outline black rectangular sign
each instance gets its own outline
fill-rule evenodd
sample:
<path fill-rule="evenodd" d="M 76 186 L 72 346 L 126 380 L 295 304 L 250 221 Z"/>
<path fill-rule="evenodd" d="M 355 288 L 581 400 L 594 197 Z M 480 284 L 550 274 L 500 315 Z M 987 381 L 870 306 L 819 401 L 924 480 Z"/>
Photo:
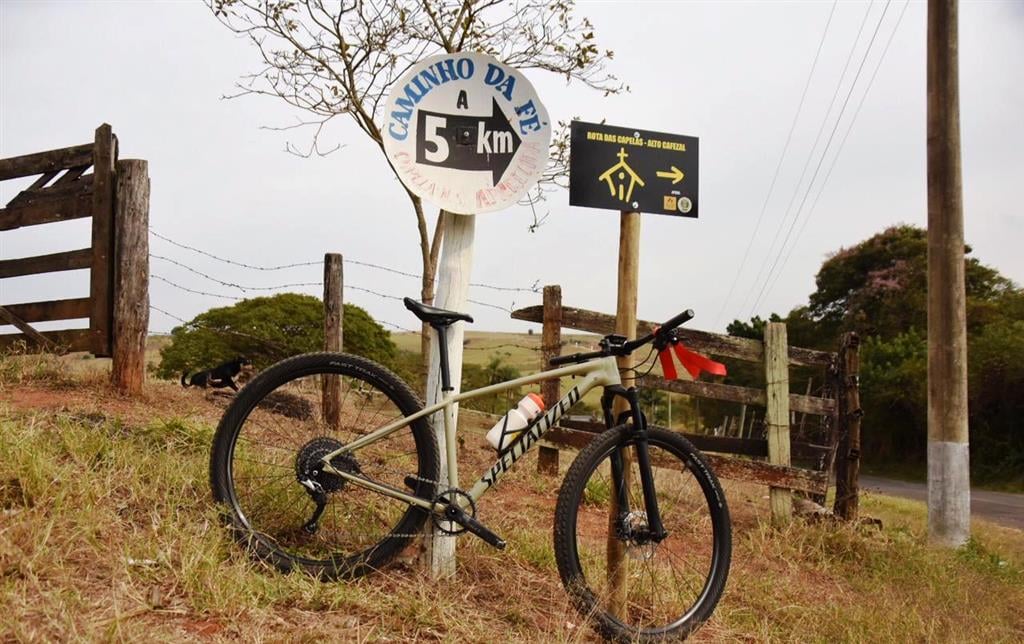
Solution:
<path fill-rule="evenodd" d="M 692 137 L 575 121 L 571 123 L 570 158 L 570 205 L 625 211 L 634 211 L 696 218 L 698 214 L 698 138 Z"/>

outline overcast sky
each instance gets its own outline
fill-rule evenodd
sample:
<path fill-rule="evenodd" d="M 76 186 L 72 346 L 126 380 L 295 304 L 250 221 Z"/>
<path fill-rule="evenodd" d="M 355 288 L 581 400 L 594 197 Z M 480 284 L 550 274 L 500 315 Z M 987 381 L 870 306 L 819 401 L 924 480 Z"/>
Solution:
<path fill-rule="evenodd" d="M 592 19 L 600 46 L 616 51 L 611 70 L 632 86 L 632 93 L 606 98 L 538 72 L 528 74 L 551 115 L 696 136 L 700 139 L 700 220 L 643 215 L 638 316 L 659 321 L 689 306 L 698 312 L 693 327 L 719 331 L 732 319 L 786 311 L 807 301 L 817 269 L 827 254 L 900 222 L 925 225 L 925 4 L 911 2 L 830 175 L 831 164 L 905 3 L 839 2 L 771 198 L 745 263 L 743 257 L 759 217 L 833 3 L 580 2 L 578 11 Z M 300 115 L 268 98 L 220 99 L 257 62 L 255 50 L 221 26 L 198 2 L 52 2 L 0 0 L 0 158 L 91 141 L 96 125 L 108 121 L 119 138 L 121 158 L 148 158 L 152 183 L 150 227 L 162 235 L 236 261 L 265 265 L 319 260 L 326 251 L 419 274 L 418 240 L 409 203 L 375 147 L 346 122 L 336 121 L 324 134 L 325 143 L 346 146 L 326 158 L 300 159 L 283 152 L 286 142 L 309 143 L 303 133 L 259 129 L 290 124 Z M 1019 283 L 1024 281 L 1024 218 L 1019 195 L 1024 174 L 1024 84 L 1024 2 L 962 2 L 960 12 L 961 104 L 966 235 L 977 257 Z M 615 312 L 618 213 L 570 207 L 563 191 L 541 208 L 550 215 L 536 234 L 528 231 L 532 213 L 522 208 L 478 216 L 473 282 L 515 287 L 560 283 L 565 305 Z M 265 273 L 226 266 L 153 238 L 150 250 L 237 285 L 261 286 L 321 280 L 318 266 Z M 8 259 L 87 246 L 88 219 L 0 233 L 0 256 Z M 754 309 L 761 283 L 790 225 L 786 205 L 800 202 L 882 11 L 885 17 L 782 259 L 789 258 Z M 0 280 L 0 302 L 10 303 L 84 296 L 88 277 L 81 272 Z M 151 304 L 184 319 L 231 300 L 187 293 L 154 278 Z M 419 294 L 419 281 L 348 263 L 345 283 L 397 296 Z M 396 301 L 349 289 L 345 297 L 386 322 L 414 328 L 414 318 Z M 244 294 L 154 257 L 151 273 L 199 291 L 238 296 Z M 540 295 L 473 288 L 471 298 L 506 308 L 540 303 Z M 523 330 L 528 327 L 496 309 L 470 304 L 478 329 Z M 816 152 L 810 152 L 866 11 L 869 15 Z M 178 322 L 154 310 L 150 329 L 165 332 Z M 9 200 L 20 186 L 5 181 L 0 198 Z"/>

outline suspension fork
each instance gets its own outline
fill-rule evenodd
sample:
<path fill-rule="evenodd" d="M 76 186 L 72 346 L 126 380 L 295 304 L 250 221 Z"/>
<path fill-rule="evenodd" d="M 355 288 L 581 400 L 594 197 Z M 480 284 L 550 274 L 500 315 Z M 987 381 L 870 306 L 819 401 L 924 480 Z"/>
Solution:
<path fill-rule="evenodd" d="M 650 460 L 646 420 L 641 411 L 636 387 L 624 388 L 616 385 L 605 389 L 602 399 L 602 408 L 606 426 L 610 428 L 616 420 L 612 412 L 612 403 L 616 396 L 624 397 L 628 402 L 638 468 L 640 476 L 650 538 L 657 542 L 665 538 L 667 534 L 662 523 L 655 490 L 653 471 Z M 628 494 L 624 473 L 624 450 L 616 449 L 611 456 L 612 481 L 616 491 L 620 519 L 630 513 Z"/>

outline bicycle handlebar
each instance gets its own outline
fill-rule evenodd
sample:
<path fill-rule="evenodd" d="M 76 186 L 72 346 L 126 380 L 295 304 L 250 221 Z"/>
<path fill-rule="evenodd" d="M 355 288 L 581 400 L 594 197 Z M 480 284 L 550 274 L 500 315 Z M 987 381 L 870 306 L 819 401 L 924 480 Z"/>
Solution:
<path fill-rule="evenodd" d="M 672 318 L 659 327 L 659 333 L 667 333 L 671 331 L 693 318 L 695 314 L 692 309 L 687 309 Z"/>
<path fill-rule="evenodd" d="M 565 356 L 558 356 L 550 360 L 550 366 L 560 366 L 565 364 L 582 362 L 588 360 L 605 356 L 611 354 L 606 354 L 603 350 L 601 351 L 582 353 L 577 353 Z"/>
<path fill-rule="evenodd" d="M 550 366 L 558 366 L 571 363 L 577 363 L 592 359 L 610 356 L 620 356 L 629 355 L 638 348 L 656 339 L 660 340 L 676 328 L 693 318 L 695 314 L 692 309 L 687 309 L 668 320 L 655 331 L 643 337 L 617 345 L 608 344 L 599 351 L 573 354 L 566 356 L 559 356 L 550 360 Z"/>

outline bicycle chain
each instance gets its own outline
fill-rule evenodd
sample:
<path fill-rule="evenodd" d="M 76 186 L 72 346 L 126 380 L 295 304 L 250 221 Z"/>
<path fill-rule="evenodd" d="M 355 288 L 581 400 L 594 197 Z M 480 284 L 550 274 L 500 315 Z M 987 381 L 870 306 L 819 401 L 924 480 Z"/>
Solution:
<path fill-rule="evenodd" d="M 391 468 L 380 466 L 381 470 L 392 473 L 403 478 L 407 477 L 422 482 L 428 483 L 433 485 L 435 489 L 440 488 L 441 484 L 439 480 L 435 480 Z M 433 530 L 409 534 L 395 533 L 388 533 L 388 537 L 403 538 L 419 538 L 432 539 L 435 537 Z M 460 491 L 456 488 L 450 488 L 446 491 Z M 456 535 L 443 535 L 446 536 L 458 536 Z"/>

